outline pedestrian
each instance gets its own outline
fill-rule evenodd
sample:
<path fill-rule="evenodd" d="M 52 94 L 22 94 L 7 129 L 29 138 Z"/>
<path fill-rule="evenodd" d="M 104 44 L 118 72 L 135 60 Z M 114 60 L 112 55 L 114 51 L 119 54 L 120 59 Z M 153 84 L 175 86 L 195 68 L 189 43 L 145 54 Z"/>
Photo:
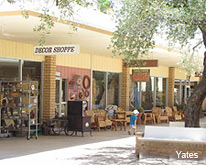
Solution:
<path fill-rule="evenodd" d="M 137 115 L 139 114 L 138 110 L 135 109 L 133 112 L 133 115 L 130 116 L 130 127 L 128 131 L 128 134 L 131 135 L 131 131 L 133 131 L 134 136 L 136 133 L 136 129 Z"/>

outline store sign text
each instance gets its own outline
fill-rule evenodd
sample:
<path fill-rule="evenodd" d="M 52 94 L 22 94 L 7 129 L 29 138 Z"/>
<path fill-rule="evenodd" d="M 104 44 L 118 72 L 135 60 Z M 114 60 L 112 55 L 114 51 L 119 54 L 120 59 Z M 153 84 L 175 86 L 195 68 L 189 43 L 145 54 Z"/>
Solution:
<path fill-rule="evenodd" d="M 34 55 L 78 55 L 80 53 L 80 49 L 79 45 L 56 45 L 52 46 L 35 46 L 34 49 Z"/>
<path fill-rule="evenodd" d="M 132 81 L 139 82 L 146 82 L 150 80 L 150 70 L 148 69 L 141 70 L 137 69 L 133 69 L 132 72 Z"/>

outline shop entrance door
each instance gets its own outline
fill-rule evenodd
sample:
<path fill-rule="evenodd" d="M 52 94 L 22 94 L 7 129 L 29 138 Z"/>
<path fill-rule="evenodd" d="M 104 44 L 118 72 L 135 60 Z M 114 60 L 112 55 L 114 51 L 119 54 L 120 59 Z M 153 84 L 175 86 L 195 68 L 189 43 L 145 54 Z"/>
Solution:
<path fill-rule="evenodd" d="M 67 85 L 68 83 L 68 79 L 62 78 L 56 78 L 56 102 L 55 113 L 55 117 L 62 117 L 67 116 L 67 94 L 68 89 Z"/>

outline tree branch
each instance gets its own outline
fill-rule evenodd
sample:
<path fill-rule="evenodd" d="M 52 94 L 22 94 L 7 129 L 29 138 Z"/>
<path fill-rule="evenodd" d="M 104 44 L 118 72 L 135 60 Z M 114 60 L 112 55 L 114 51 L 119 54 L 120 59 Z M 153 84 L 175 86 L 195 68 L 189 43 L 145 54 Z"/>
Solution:
<path fill-rule="evenodd" d="M 199 45 L 203 43 L 203 41 L 200 41 L 197 45 L 193 47 L 193 50 L 195 50 Z"/>

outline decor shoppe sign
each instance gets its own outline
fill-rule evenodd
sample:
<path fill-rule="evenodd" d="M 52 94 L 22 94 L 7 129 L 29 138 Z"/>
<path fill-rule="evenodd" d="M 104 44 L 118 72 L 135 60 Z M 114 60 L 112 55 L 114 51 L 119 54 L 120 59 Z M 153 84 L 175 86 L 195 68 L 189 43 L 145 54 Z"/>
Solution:
<path fill-rule="evenodd" d="M 150 80 L 150 70 L 148 69 L 138 70 L 140 69 L 133 69 L 132 72 L 132 81 L 139 82 L 146 82 Z"/>
<path fill-rule="evenodd" d="M 50 46 L 36 46 L 35 45 L 33 54 L 36 55 L 47 55 L 45 56 L 50 55 L 78 55 L 80 53 L 80 49 L 79 45 L 52 45 Z"/>

